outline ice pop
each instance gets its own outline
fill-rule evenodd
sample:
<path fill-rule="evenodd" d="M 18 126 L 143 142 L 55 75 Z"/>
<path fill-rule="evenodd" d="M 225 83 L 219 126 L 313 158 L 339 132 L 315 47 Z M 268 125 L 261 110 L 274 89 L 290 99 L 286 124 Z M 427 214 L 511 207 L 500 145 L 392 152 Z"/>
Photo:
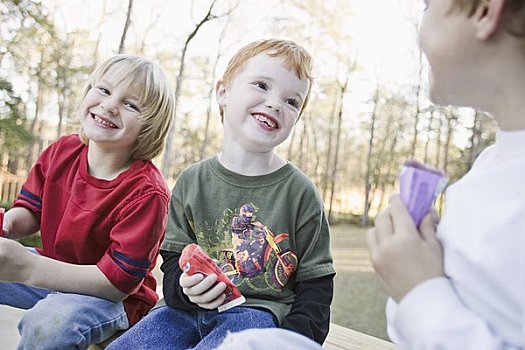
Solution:
<path fill-rule="evenodd" d="M 2 233 L 3 225 L 5 210 L 4 208 L 0 208 L 0 236 L 4 235 Z"/>
<path fill-rule="evenodd" d="M 193 243 L 185 247 L 182 252 L 179 261 L 179 267 L 190 276 L 196 273 L 203 273 L 205 276 L 211 273 L 215 273 L 218 277 L 216 282 L 223 282 L 227 285 L 225 290 L 226 298 L 223 304 L 218 307 L 218 311 L 221 312 L 244 303 L 246 300 L 239 290 L 218 267 L 215 263 L 204 251 L 201 247 Z"/>
<path fill-rule="evenodd" d="M 413 160 L 406 162 L 402 168 L 400 176 L 400 193 L 401 197 L 408 209 L 416 225 L 418 227 L 423 218 L 427 213 L 438 195 L 446 186 L 448 179 L 443 172 L 437 170 Z"/>

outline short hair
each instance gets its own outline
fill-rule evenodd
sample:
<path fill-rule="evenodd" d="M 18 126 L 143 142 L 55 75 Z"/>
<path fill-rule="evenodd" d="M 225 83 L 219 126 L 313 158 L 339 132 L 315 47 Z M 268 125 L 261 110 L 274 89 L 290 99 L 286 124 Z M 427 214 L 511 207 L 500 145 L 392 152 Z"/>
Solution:
<path fill-rule="evenodd" d="M 89 79 L 82 96 L 84 98 L 97 81 L 104 76 L 115 84 L 124 84 L 126 89 L 137 89 L 137 96 L 140 109 L 139 122 L 141 127 L 136 144 L 131 153 L 132 159 L 151 160 L 161 153 L 164 147 L 165 139 L 174 118 L 174 108 L 175 100 L 173 91 L 167 78 L 160 66 L 144 58 L 131 55 L 119 54 L 108 59 L 96 68 Z M 82 141 L 87 145 L 89 140 L 81 127 L 80 133 Z"/>
<path fill-rule="evenodd" d="M 272 57 L 279 57 L 284 59 L 283 63 L 286 68 L 294 71 L 299 79 L 309 79 L 309 84 L 308 89 L 301 109 L 299 113 L 300 118 L 309 100 L 311 89 L 313 82 L 313 76 L 312 72 L 313 68 L 312 58 L 308 51 L 299 45 L 292 41 L 279 39 L 268 39 L 255 41 L 243 47 L 231 58 L 223 75 L 222 79 L 226 87 L 229 86 L 237 74 L 244 69 L 247 61 L 261 53 L 265 53 Z M 220 107 L 221 120 L 224 116 L 224 110 Z"/>
<path fill-rule="evenodd" d="M 450 11 L 458 10 L 466 13 L 468 17 L 472 17 L 475 13 L 484 0 L 453 0 L 451 6 Z M 523 12 L 520 18 L 517 18 L 513 21 L 509 22 L 507 29 L 508 33 L 516 37 L 525 37 L 525 22 Z M 507 4 L 505 9 L 508 13 L 517 14 L 522 11 L 525 7 L 525 1 L 521 0 L 508 0 Z"/>

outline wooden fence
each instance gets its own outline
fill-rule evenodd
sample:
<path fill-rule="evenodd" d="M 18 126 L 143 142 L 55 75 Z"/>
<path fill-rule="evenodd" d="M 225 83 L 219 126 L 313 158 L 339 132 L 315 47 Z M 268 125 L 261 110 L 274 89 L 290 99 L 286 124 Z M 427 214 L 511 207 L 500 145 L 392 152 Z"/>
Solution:
<path fill-rule="evenodd" d="M 25 181 L 25 177 L 21 176 L 13 175 L 8 173 L 0 172 L 0 203 L 7 204 L 11 205 L 14 200 L 17 196 L 22 186 Z"/>

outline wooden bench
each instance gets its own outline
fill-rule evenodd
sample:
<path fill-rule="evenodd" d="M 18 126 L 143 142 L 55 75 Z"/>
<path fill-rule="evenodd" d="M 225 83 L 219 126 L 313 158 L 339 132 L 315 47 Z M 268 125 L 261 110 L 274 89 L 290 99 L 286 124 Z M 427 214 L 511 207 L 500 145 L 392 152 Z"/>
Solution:
<path fill-rule="evenodd" d="M 323 345 L 323 349 L 330 350 L 396 350 L 399 348 L 392 343 L 360 332 L 331 323 L 330 327 L 330 331 L 326 340 Z"/>
<path fill-rule="evenodd" d="M 330 331 L 326 340 L 323 345 L 323 349 L 330 350 L 398 350 L 397 346 L 387 341 L 346 328 L 333 323 L 331 322 Z M 102 343 L 97 345 L 91 345 L 88 350 L 101 350 L 108 346 L 110 342 L 116 338 L 115 336 Z"/>

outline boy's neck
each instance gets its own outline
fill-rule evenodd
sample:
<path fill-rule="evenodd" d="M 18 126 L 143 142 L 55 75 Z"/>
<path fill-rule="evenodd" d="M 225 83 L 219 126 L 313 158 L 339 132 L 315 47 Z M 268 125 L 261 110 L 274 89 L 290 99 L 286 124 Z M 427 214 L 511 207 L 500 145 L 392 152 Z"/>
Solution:
<path fill-rule="evenodd" d="M 128 169 L 131 165 L 133 161 L 128 153 L 118 152 L 109 152 L 96 146 L 93 142 L 89 143 L 87 158 L 88 162 L 88 171 L 90 175 L 99 179 L 108 180 L 113 180 L 120 174 Z"/>
<path fill-rule="evenodd" d="M 284 166 L 287 162 L 278 156 L 273 152 L 257 153 L 259 152 L 252 153 L 246 152 L 234 153 L 223 149 L 221 153 L 218 154 L 218 160 L 227 169 L 241 175 L 250 176 L 258 176 L 272 173 Z"/>

